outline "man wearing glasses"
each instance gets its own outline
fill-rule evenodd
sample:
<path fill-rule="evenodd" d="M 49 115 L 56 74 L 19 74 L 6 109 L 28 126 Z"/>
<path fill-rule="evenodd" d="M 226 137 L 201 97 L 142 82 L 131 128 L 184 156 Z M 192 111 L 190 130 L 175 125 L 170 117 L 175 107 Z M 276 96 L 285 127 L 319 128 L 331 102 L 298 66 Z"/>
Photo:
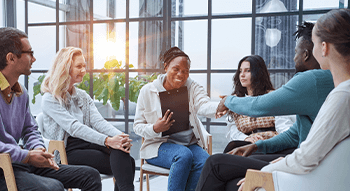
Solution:
<path fill-rule="evenodd" d="M 52 154 L 46 152 L 42 138 L 35 120 L 30 112 L 29 105 L 29 97 L 25 88 L 18 83 L 18 79 L 21 74 L 30 75 L 32 65 L 36 60 L 33 54 L 32 48 L 29 42 L 28 37 L 24 32 L 14 28 L 0 28 L 0 124 L 0 153 L 10 153 L 18 191 L 41 190 L 61 191 L 65 188 L 78 188 L 82 190 L 89 190 L 93 191 L 102 189 L 100 176 L 98 171 L 90 167 L 84 166 L 62 165 L 58 165 L 54 162 Z M 3 172 L 4 171 L 0 170 L 0 190 L 7 190 Z M 17 144 L 21 138 L 24 144 L 23 149 Z"/>

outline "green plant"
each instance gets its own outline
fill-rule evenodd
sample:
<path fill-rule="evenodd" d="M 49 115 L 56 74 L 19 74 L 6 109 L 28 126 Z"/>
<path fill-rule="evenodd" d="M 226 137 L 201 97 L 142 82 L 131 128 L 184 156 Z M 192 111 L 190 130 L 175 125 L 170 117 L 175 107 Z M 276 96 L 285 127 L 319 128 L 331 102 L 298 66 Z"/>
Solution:
<path fill-rule="evenodd" d="M 120 100 L 125 101 L 125 72 L 120 73 L 118 72 L 101 72 L 101 73 L 93 75 L 93 92 L 94 98 L 100 101 L 102 100 L 104 106 L 108 101 L 109 100 L 115 110 L 119 110 L 120 104 Z M 129 100 L 133 102 L 137 102 L 138 95 L 141 88 L 146 84 L 153 81 L 157 78 L 157 74 L 153 73 L 154 74 L 148 75 L 136 76 L 132 78 L 129 78 Z M 122 62 L 114 59 L 106 62 L 103 69 L 122 69 Z M 81 83 L 77 87 L 84 90 L 89 94 L 90 76 L 89 74 L 85 74 Z M 39 94 L 42 82 L 46 75 L 41 75 L 38 79 L 33 88 L 34 92 L 32 102 L 35 103 L 35 96 Z M 135 68 L 131 63 L 128 68 Z"/>

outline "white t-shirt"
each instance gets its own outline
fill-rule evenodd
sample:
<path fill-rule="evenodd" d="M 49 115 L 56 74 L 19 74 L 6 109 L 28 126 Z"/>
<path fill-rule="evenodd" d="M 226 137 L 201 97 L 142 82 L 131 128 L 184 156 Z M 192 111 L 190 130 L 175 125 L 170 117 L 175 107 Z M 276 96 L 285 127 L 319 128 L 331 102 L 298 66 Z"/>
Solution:
<path fill-rule="evenodd" d="M 288 155 L 283 159 L 276 163 L 265 166 L 262 170 L 266 172 L 279 171 L 296 174 L 305 174 L 315 169 L 324 158 L 332 149 L 335 145 L 349 136 L 350 132 L 350 79 L 341 83 L 334 89 L 330 92 L 320 110 L 315 120 L 305 141 L 300 144 L 300 148 L 296 149 L 292 154 Z"/>

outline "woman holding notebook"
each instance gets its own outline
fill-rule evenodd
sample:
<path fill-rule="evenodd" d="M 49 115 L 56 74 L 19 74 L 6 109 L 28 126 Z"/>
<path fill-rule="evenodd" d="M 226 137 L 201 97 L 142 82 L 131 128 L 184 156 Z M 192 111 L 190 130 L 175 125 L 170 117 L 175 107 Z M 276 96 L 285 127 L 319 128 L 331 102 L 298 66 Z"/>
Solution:
<path fill-rule="evenodd" d="M 141 90 L 138 99 L 135 117 L 134 129 L 135 133 L 145 138 L 145 140 L 141 147 L 140 157 L 146 160 L 149 164 L 156 165 L 161 167 L 170 168 L 170 172 L 168 180 L 168 190 L 194 190 L 196 186 L 203 166 L 206 160 L 209 156 L 205 149 L 207 140 L 206 137 L 208 134 L 197 116 L 199 115 L 211 118 L 215 118 L 215 113 L 218 103 L 211 102 L 204 88 L 196 82 L 189 78 L 190 62 L 188 55 L 176 47 L 172 47 L 161 56 L 160 60 L 164 66 L 165 74 L 160 74 L 155 81 L 144 86 Z M 189 127 L 184 130 L 170 134 L 165 133 L 172 128 L 177 128 L 180 124 L 174 125 L 175 121 L 173 117 L 175 111 L 167 110 L 163 111 L 164 115 L 162 115 L 162 109 L 160 95 L 163 92 L 172 92 L 182 87 L 187 87 L 189 105 L 188 105 L 189 111 L 182 111 L 189 114 L 189 124 L 181 124 Z"/>

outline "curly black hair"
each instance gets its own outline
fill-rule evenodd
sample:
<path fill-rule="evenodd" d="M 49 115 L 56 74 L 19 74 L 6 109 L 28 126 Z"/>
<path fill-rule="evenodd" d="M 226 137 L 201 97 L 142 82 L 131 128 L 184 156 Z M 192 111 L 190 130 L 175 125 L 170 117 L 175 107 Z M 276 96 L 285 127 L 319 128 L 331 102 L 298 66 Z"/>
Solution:
<path fill-rule="evenodd" d="M 296 32 L 292 34 L 295 36 L 295 40 L 300 38 L 303 37 L 303 39 L 310 43 L 312 45 L 313 45 L 312 38 L 311 39 L 312 34 L 312 30 L 314 26 L 314 23 L 304 21 L 301 25 L 297 25 L 298 28 Z"/>

